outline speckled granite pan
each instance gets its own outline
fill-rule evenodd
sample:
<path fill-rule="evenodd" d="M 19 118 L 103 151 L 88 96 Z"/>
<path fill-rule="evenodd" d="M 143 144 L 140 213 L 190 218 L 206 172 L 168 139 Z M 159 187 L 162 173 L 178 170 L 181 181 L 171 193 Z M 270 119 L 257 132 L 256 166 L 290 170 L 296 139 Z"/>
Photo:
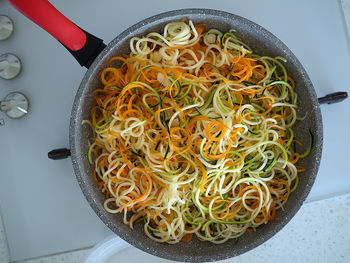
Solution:
<path fill-rule="evenodd" d="M 86 198 L 91 206 L 104 223 L 114 232 L 132 245 L 148 253 L 164 258 L 172 260 L 194 262 L 202 262 L 215 261 L 233 257 L 248 251 L 258 246 L 273 236 L 293 218 L 305 200 L 313 184 L 319 167 L 322 149 L 322 120 L 318 101 L 312 84 L 302 65 L 287 47 L 275 36 L 260 26 L 242 17 L 220 11 L 204 9 L 187 9 L 172 11 L 151 17 L 131 27 L 115 38 L 103 51 L 94 62 L 83 78 L 75 99 L 72 111 L 70 127 L 70 139 L 72 158 L 74 168 L 78 182 Z M 203 23 L 207 29 L 214 28 L 224 31 L 231 29 L 236 29 L 239 36 L 243 37 L 245 42 L 257 53 L 263 55 L 275 56 L 279 55 L 285 57 L 288 61 L 286 65 L 288 71 L 296 83 L 296 90 L 299 96 L 299 116 L 304 116 L 307 112 L 306 119 L 294 126 L 295 136 L 307 146 L 309 139 L 308 130 L 310 129 L 314 135 L 314 144 L 311 154 L 300 163 L 308 170 L 300 176 L 300 182 L 296 191 L 292 193 L 283 211 L 279 209 L 276 215 L 276 219 L 266 225 L 260 227 L 254 232 L 244 234 L 237 242 L 233 240 L 217 245 L 207 242 L 201 242 L 195 238 L 189 243 L 180 243 L 173 245 L 157 243 L 149 239 L 143 232 L 142 227 L 139 223 L 134 230 L 123 224 L 121 214 L 109 214 L 103 209 L 104 195 L 99 192 L 92 178 L 92 167 L 88 162 L 87 154 L 91 132 L 89 126 L 81 125 L 82 121 L 89 118 L 89 111 L 93 102 L 92 90 L 101 87 L 100 80 L 100 74 L 106 63 L 110 57 L 129 52 L 129 39 L 134 36 L 140 36 L 152 31 L 162 31 L 164 25 L 170 21 L 179 20 L 183 18 L 191 19 L 195 23 Z"/>

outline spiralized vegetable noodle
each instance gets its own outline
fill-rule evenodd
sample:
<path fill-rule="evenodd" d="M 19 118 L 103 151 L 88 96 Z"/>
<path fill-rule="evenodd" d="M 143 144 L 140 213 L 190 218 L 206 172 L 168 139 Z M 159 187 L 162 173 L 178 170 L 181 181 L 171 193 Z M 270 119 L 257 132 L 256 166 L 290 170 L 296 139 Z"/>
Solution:
<path fill-rule="evenodd" d="M 124 223 L 133 228 L 136 223 L 143 224 L 145 235 L 158 242 L 176 243 L 180 241 L 189 242 L 195 234 L 200 240 L 221 243 L 251 231 L 275 218 L 278 209 L 282 209 L 290 194 L 298 185 L 298 173 L 306 169 L 295 165 L 298 160 L 306 156 L 311 151 L 311 143 L 306 153 L 301 155 L 295 151 L 295 143 L 300 144 L 294 137 L 292 127 L 296 121 L 297 95 L 294 89 L 294 83 L 283 65 L 284 58 L 258 55 L 236 36 L 233 30 L 224 33 L 212 28 L 204 33 L 204 25 L 195 25 L 191 22 L 178 21 L 166 24 L 162 33 L 153 32 L 143 37 L 135 37 L 130 40 L 130 54 L 110 59 L 101 75 L 102 88 L 94 91 L 94 104 L 91 110 L 91 118 L 88 122 L 93 127 L 94 135 L 89 151 L 89 161 L 94 167 L 93 176 L 99 188 L 106 196 L 104 207 L 110 213 L 124 213 Z"/>

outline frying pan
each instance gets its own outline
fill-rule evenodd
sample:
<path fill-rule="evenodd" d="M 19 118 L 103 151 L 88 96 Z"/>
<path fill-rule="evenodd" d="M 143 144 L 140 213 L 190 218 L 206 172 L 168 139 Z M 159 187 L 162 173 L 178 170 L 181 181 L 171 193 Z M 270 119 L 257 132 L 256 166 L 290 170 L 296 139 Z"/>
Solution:
<path fill-rule="evenodd" d="M 305 70 L 293 53 L 275 36 L 260 26 L 242 17 L 221 11 L 206 9 L 184 9 L 163 13 L 144 20 L 127 29 L 113 40 L 106 46 L 102 40 L 92 35 L 75 25 L 61 14 L 47 0 L 7 0 L 21 12 L 48 32 L 65 46 L 81 65 L 88 68 L 77 92 L 72 109 L 70 127 L 70 149 L 58 149 L 49 153 L 49 157 L 53 159 L 60 159 L 71 155 L 73 165 L 77 180 L 85 197 L 95 212 L 106 225 L 114 232 L 132 245 L 144 251 L 157 256 L 172 260 L 193 262 L 216 261 L 236 256 L 256 247 L 270 238 L 286 225 L 300 208 L 310 191 L 315 179 L 319 167 L 322 150 L 323 133 L 320 103 L 331 103 L 341 101 L 347 97 L 347 93 L 343 92 L 332 93 L 318 100 L 312 84 Z M 283 210 L 278 211 L 274 220 L 265 225 L 258 228 L 256 232 L 246 233 L 236 242 L 232 240 L 221 244 L 214 244 L 193 239 L 190 243 L 181 242 L 173 245 L 158 243 L 148 238 L 143 232 L 143 227 L 139 224 L 132 230 L 122 222 L 122 214 L 110 214 L 104 210 L 103 205 L 105 197 L 98 189 L 91 175 L 93 168 L 88 162 L 87 153 L 92 132 L 90 128 L 82 125 L 82 121 L 89 119 L 89 112 L 93 102 L 92 91 L 97 88 L 101 88 L 100 75 L 108 60 L 113 56 L 129 53 L 129 41 L 131 37 L 144 35 L 152 31 L 161 31 L 168 22 L 183 19 L 190 19 L 195 23 L 204 24 L 206 29 L 215 28 L 225 32 L 231 29 L 236 29 L 239 36 L 258 54 L 272 56 L 282 56 L 287 59 L 286 68 L 296 84 L 296 91 L 299 97 L 298 115 L 307 117 L 296 124 L 293 128 L 296 138 L 307 146 L 309 142 L 309 129 L 312 133 L 314 138 L 312 151 L 308 157 L 298 163 L 306 168 L 306 172 L 300 175 L 299 187 L 291 194 Z"/>

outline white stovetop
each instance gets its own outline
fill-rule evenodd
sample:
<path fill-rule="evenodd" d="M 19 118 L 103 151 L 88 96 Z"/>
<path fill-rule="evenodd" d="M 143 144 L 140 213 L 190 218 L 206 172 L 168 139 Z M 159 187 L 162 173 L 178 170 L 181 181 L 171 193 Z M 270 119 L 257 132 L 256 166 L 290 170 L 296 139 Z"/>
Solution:
<path fill-rule="evenodd" d="M 17 79 L 10 81 L 0 80 L 0 100 L 11 91 L 22 91 L 30 100 L 30 114 L 21 120 L 10 120 L 0 114 L 0 119 L 5 118 L 5 126 L 0 126 L 0 154 L 1 160 L 0 203 L 12 261 L 92 246 L 111 233 L 96 216 L 85 200 L 75 179 L 70 160 L 54 161 L 47 159 L 47 152 L 53 148 L 68 147 L 68 130 L 71 107 L 75 93 L 85 72 L 74 60 L 59 43 L 10 7 L 6 2 L 0 0 L 0 13 L 11 17 L 15 24 L 15 33 L 9 40 L 0 42 L 0 53 L 10 52 L 18 55 L 23 63 L 23 71 Z M 147 1 L 139 0 L 129 1 L 105 0 L 101 1 L 85 0 L 64 1 L 52 0 L 53 4 L 78 25 L 108 42 L 125 29 L 140 20 L 161 12 L 180 8 L 199 7 L 220 9 L 243 16 L 263 26 L 285 42 L 299 59 L 306 69 L 319 96 L 339 90 L 350 91 L 350 57 L 345 25 L 339 1 L 315 0 L 308 1 L 252 0 L 247 1 L 207 0 L 183 0 L 171 1 L 151 0 Z M 350 192 L 350 181 L 348 177 L 348 151 L 350 144 L 347 133 L 350 129 L 350 99 L 340 104 L 322 106 L 324 126 L 324 151 L 319 174 L 308 200 L 317 200 L 336 195 Z"/>

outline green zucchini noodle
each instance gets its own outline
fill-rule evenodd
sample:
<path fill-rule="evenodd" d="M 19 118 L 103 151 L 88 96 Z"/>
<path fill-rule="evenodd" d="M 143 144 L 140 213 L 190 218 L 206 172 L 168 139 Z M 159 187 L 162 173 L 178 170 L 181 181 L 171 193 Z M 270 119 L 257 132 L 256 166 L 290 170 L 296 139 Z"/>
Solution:
<path fill-rule="evenodd" d="M 153 32 L 143 37 L 133 37 L 130 41 L 130 54 L 111 58 L 101 74 L 102 88 L 94 90 L 94 104 L 91 110 L 91 119 L 85 122 L 92 126 L 94 134 L 88 155 L 89 161 L 94 167 L 93 177 L 99 188 L 106 196 L 104 207 L 109 213 L 123 213 L 123 222 L 132 228 L 139 222 L 143 225 L 145 234 L 154 241 L 173 244 L 182 241 L 189 242 L 193 234 L 203 241 L 221 243 L 238 237 L 274 219 L 277 210 L 282 209 L 290 194 L 298 186 L 298 173 L 306 169 L 295 165 L 299 158 L 304 157 L 310 152 L 311 147 L 303 156 L 296 152 L 294 135 L 292 127 L 296 121 L 297 95 L 294 89 L 294 82 L 283 65 L 285 58 L 261 56 L 235 36 L 235 31 L 221 32 L 215 29 L 204 31 L 204 25 L 195 25 L 191 22 L 177 21 L 166 24 L 162 33 Z"/>

